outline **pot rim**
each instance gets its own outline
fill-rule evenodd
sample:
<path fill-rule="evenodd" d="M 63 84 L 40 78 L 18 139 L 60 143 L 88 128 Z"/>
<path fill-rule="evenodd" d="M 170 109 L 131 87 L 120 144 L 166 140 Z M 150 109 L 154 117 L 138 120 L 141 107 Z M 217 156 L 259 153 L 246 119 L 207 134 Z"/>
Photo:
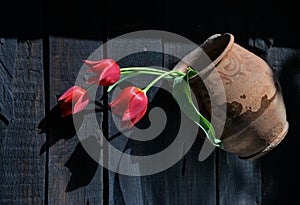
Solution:
<path fill-rule="evenodd" d="M 224 57 L 232 47 L 234 43 L 234 36 L 230 33 L 225 33 L 221 34 L 215 34 L 208 38 L 200 47 L 206 55 L 210 56 L 209 53 L 210 51 L 205 49 L 210 49 L 215 42 L 213 41 L 219 38 L 225 37 L 229 37 L 229 39 L 226 45 L 223 46 L 225 47 L 223 50 L 220 54 L 219 53 L 215 59 L 213 59 L 209 58 L 213 61 L 205 68 L 203 69 L 199 72 L 200 75 L 203 74 L 209 73 L 209 71 L 217 66 L 218 64 Z M 219 46 L 215 47 L 218 49 L 221 47 Z"/>
<path fill-rule="evenodd" d="M 186 68 L 192 65 L 194 61 L 204 54 L 206 55 L 205 59 L 209 59 L 209 62 L 203 67 L 200 68 L 202 69 L 197 69 L 198 75 L 196 75 L 190 78 L 193 78 L 197 76 L 205 76 L 211 72 L 218 64 L 224 57 L 232 47 L 234 43 L 234 36 L 230 33 L 224 33 L 222 34 L 215 34 L 206 39 L 201 45 L 190 52 L 182 59 L 177 63 L 173 69 L 174 69 L 178 70 L 182 72 L 187 72 Z"/>
<path fill-rule="evenodd" d="M 229 36 L 230 39 L 225 48 L 222 52 L 213 62 L 213 64 L 217 65 L 221 60 L 227 53 L 232 47 L 234 42 L 234 36 L 230 33 L 225 33 L 219 36 Z M 209 38 L 209 39 L 205 41 L 207 41 L 211 39 Z M 215 38 L 211 38 L 212 40 Z M 214 37 L 213 35 L 212 37 Z M 206 43 L 208 42 L 204 42 Z"/>

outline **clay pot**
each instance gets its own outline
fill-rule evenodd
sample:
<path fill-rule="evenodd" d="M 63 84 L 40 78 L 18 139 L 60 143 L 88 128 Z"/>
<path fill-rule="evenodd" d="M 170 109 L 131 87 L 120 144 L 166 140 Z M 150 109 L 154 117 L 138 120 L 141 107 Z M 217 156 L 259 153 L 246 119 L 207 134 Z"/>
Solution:
<path fill-rule="evenodd" d="M 271 150 L 280 143 L 287 134 L 289 125 L 286 119 L 286 111 L 279 84 L 274 78 L 273 71 L 265 61 L 258 56 L 244 48 L 234 42 L 234 35 L 227 33 L 215 35 L 206 40 L 200 47 L 194 50 L 175 66 L 175 69 L 185 72 L 188 65 L 199 71 L 199 75 L 190 80 L 190 85 L 195 95 L 203 115 L 211 120 L 211 101 L 220 106 L 225 104 L 226 109 L 225 114 L 225 125 L 220 137 L 224 146 L 224 150 L 235 154 L 244 159 L 256 159 L 262 156 Z M 219 77 L 222 83 L 216 86 L 216 75 L 211 75 L 212 71 L 217 71 Z M 220 92 L 225 92 L 225 103 L 219 97 Z M 213 92 L 208 93 L 207 85 L 211 85 Z M 218 113 L 215 117 L 218 118 Z"/>

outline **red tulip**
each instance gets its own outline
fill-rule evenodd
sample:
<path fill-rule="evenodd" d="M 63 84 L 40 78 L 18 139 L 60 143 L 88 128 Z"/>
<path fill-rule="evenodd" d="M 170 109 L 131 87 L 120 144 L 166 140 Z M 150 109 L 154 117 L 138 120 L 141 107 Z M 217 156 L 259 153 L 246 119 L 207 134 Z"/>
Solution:
<path fill-rule="evenodd" d="M 59 103 L 62 110 L 62 117 L 80 112 L 82 110 L 88 105 L 89 101 L 89 95 L 88 95 L 86 90 L 78 86 L 73 86 L 67 90 L 58 100 Z"/>
<path fill-rule="evenodd" d="M 108 105 L 112 108 L 112 112 L 117 115 L 121 115 L 122 116 L 121 121 L 121 127 L 126 127 L 130 128 L 131 127 L 139 121 L 144 115 L 147 109 L 148 103 L 148 99 L 145 92 L 142 90 L 136 87 L 130 86 L 121 91 L 121 92 L 117 98 Z"/>
<path fill-rule="evenodd" d="M 84 60 L 84 63 L 89 66 L 88 72 L 89 71 L 94 73 L 95 75 L 91 77 L 87 80 L 87 84 L 91 84 L 96 83 L 103 86 L 109 86 L 113 84 L 119 80 L 120 78 L 120 67 L 114 60 L 110 59 L 102 59 L 104 60 L 94 61 Z"/>

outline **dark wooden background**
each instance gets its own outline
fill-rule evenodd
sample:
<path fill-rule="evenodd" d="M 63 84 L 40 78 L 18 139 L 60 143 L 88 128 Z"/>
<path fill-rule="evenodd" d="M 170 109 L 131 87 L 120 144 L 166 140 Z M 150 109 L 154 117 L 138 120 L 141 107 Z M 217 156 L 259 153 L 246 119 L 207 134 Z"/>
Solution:
<path fill-rule="evenodd" d="M 249 49 L 249 39 L 266 39 L 271 37 L 274 41 L 274 47 L 298 49 L 300 44 L 298 26 L 299 12 L 294 2 L 252 1 L 173 1 L 169 0 L 129 1 L 88 0 L 84 1 L 57 0 L 49 1 L 36 0 L 19 2 L 14 0 L 1 3 L 0 22 L 0 186 L 0 204 L 56 204 L 126 204 L 130 205 L 151 204 L 156 205 L 160 204 L 241 205 L 261 204 L 266 205 L 299 203 L 298 190 L 299 180 L 298 169 L 299 117 L 299 98 L 300 94 L 299 61 L 294 64 L 294 72 L 281 78 L 287 109 L 288 119 L 291 125 L 289 133 L 281 144 L 264 157 L 254 161 L 241 160 L 236 156 L 218 149 L 203 162 L 196 160 L 203 140 L 199 139 L 183 159 L 167 170 L 150 176 L 135 177 L 116 174 L 99 166 L 87 185 L 78 187 L 71 191 L 65 191 L 70 180 L 71 172 L 65 165 L 78 145 L 78 140 L 75 136 L 68 140 L 60 139 L 42 155 L 39 154 L 42 145 L 50 140 L 49 131 L 40 135 L 36 131 L 37 124 L 56 105 L 56 97 L 74 84 L 78 72 L 82 65 L 82 59 L 86 59 L 93 51 L 111 39 L 127 32 L 149 29 L 168 31 L 181 35 L 200 45 L 207 38 L 216 33 L 231 32 L 234 36 L 237 43 Z M 133 62 L 143 64 L 140 59 L 168 68 L 174 66 L 175 60 L 151 54 L 144 58 L 135 58 L 123 61 L 123 65 L 129 65 Z M 192 49 L 175 43 L 169 45 L 159 40 L 149 41 L 141 39 L 144 47 L 158 46 L 177 52 L 183 48 L 187 52 Z M 116 132 L 107 113 L 103 112 L 103 127 L 105 134 Z M 126 146 L 126 141 L 116 139 L 114 143 L 120 147 Z M 159 149 L 160 144 L 152 144 L 149 149 Z"/>

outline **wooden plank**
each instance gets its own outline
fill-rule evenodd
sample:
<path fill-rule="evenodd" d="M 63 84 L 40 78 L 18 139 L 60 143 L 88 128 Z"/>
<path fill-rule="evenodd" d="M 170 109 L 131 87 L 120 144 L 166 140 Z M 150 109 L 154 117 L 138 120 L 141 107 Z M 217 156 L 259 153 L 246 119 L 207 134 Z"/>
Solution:
<path fill-rule="evenodd" d="M 164 188 L 164 173 L 159 173 L 154 175 L 144 176 L 139 166 L 139 162 L 133 162 L 129 160 L 124 162 L 125 165 L 129 167 L 131 171 L 125 174 L 126 169 L 122 166 L 115 170 L 109 171 L 109 204 L 160 204 L 165 201 Z M 115 59 L 121 67 L 140 66 L 144 66 L 151 67 L 156 66 L 161 67 L 163 63 L 162 46 L 160 38 L 147 38 L 143 34 L 139 35 L 118 37 L 118 39 L 112 39 L 108 41 L 107 52 L 107 57 Z M 147 132 L 139 131 L 136 129 L 131 129 L 128 133 L 123 133 L 118 121 L 109 111 L 109 143 L 116 149 L 123 153 L 127 153 L 129 156 L 136 155 L 148 155 L 160 150 L 164 147 L 163 138 L 164 136 L 155 136 L 155 139 L 148 141 L 139 141 L 140 136 L 146 137 Z M 141 88 L 145 87 L 153 78 L 153 76 L 140 75 L 131 79 L 128 82 L 120 84 L 114 91 L 110 93 L 109 99 L 110 101 L 115 98 L 118 91 L 129 85 L 134 85 Z M 117 163 L 122 157 L 118 161 L 109 148 L 108 160 L 113 164 Z M 148 100 L 153 101 L 155 97 L 155 88 L 153 93 L 149 91 Z M 146 129 L 141 127 L 150 125 L 146 121 L 140 122 L 139 129 Z M 152 110 L 151 105 L 149 105 L 149 110 Z M 134 172 L 138 176 L 132 176 Z M 133 138 L 137 140 L 127 138 Z"/>
<path fill-rule="evenodd" d="M 270 49 L 267 55 L 266 61 L 268 62 L 278 77 L 281 86 L 287 113 L 287 119 L 289 123 L 289 130 L 287 134 L 280 144 L 276 146 L 273 150 L 264 156 L 261 160 L 262 184 L 262 204 L 272 204 L 276 205 L 285 204 L 300 204 L 298 193 L 298 189 L 292 187 L 297 187 L 300 181 L 298 176 L 299 172 L 299 166 L 297 166 L 298 156 L 298 151 L 300 127 L 299 125 L 300 121 L 296 114 L 300 112 L 300 88 L 299 84 L 300 80 L 300 59 L 299 50 L 291 48 L 284 48 L 275 46 Z"/>
<path fill-rule="evenodd" d="M 13 106 L 11 106 L 13 103 L 13 95 L 12 91 L 13 83 L 13 76 L 16 62 L 17 52 L 17 39 L 15 38 L 0 38 L 0 129 L 2 128 L 4 129 L 9 123 L 13 117 Z"/>
<path fill-rule="evenodd" d="M 139 177 L 137 176 L 128 176 L 121 174 L 110 172 L 110 203 L 125 204 L 200 204 L 216 204 L 215 166 L 214 153 L 205 161 L 199 163 L 198 158 L 203 142 L 199 137 L 186 135 L 187 138 L 185 142 L 188 143 L 190 138 L 195 137 L 197 138 L 193 147 L 188 152 L 185 158 L 178 161 L 172 166 L 167 168 L 162 172 Z M 149 137 L 155 138 L 148 141 L 128 140 L 127 136 L 134 139 L 138 139 L 147 135 L 147 132 L 143 133 L 134 130 L 129 133 L 118 135 L 120 130 L 116 127 L 117 121 L 110 123 L 109 136 L 118 136 L 109 141 L 113 146 L 122 152 L 132 155 L 149 155 L 154 153 L 158 153 L 170 146 L 178 134 L 177 126 L 189 127 L 191 122 L 183 116 L 180 119 L 180 113 L 178 113 L 178 107 L 171 95 L 170 84 L 163 83 L 159 85 L 168 90 L 155 90 L 150 97 L 149 111 L 154 108 L 161 107 L 167 116 L 167 123 L 162 132 L 157 136 L 150 136 L 156 133 L 148 133 Z M 169 55 L 163 55 L 163 51 L 171 54 L 184 56 L 195 47 L 178 42 L 173 42 L 168 39 L 155 39 L 147 38 L 143 39 L 141 35 L 137 35 L 136 38 L 130 39 L 122 38 L 117 40 L 113 39 L 113 43 L 108 46 L 108 56 L 114 58 L 121 56 L 125 56 L 119 62 L 121 67 L 134 66 L 143 66 L 164 65 L 165 69 L 172 69 L 179 59 Z M 140 76 L 129 81 L 129 83 L 143 87 L 150 81 L 144 76 Z M 135 170 L 137 175 L 143 173 L 139 163 L 137 162 L 128 162 L 128 166 Z M 147 128 L 149 113 L 147 112 L 145 118 L 136 126 Z M 150 51 L 155 49 L 159 53 L 144 52 L 138 53 L 139 48 L 142 51 Z M 182 143 L 178 152 L 184 152 L 184 145 Z M 134 49 L 135 55 L 126 55 L 126 53 L 131 53 Z M 154 119 L 152 126 L 159 126 L 154 122 L 159 119 Z M 181 126 L 180 121 L 187 123 Z M 160 112 L 161 118 L 165 117 Z M 162 162 L 166 158 L 161 158 Z M 113 160 L 112 156 L 108 157 Z"/>
<path fill-rule="evenodd" d="M 248 161 L 243 161 L 234 156 L 227 154 L 229 153 L 219 152 L 222 150 L 216 149 L 215 152 L 216 155 L 215 162 L 213 157 L 210 157 L 204 161 L 207 162 L 207 160 L 211 160 L 211 163 L 205 166 L 201 167 L 201 169 L 205 170 L 206 174 L 202 182 L 206 182 L 208 178 L 208 182 L 212 182 L 208 188 L 205 184 L 198 187 L 205 187 L 204 190 L 199 191 L 202 193 L 207 193 L 203 195 L 209 198 L 214 196 L 214 200 L 209 200 L 213 205 L 214 203 L 221 204 L 251 204 L 260 203 L 261 197 L 261 193 L 260 168 L 259 163 L 252 162 Z M 178 50 L 181 51 L 183 47 L 178 44 Z M 195 200 L 197 201 L 203 199 L 203 198 Z M 203 178 L 203 172 L 201 176 Z M 246 184 L 243 182 L 246 181 Z M 199 45 L 202 43 L 201 41 Z"/>
<path fill-rule="evenodd" d="M 200 151 L 204 145 L 203 132 L 199 131 L 187 133 L 186 141 L 191 140 L 196 137 L 192 147 L 188 148 L 189 150 L 183 159 L 171 168 L 165 172 L 167 178 L 166 182 L 169 204 L 216 204 L 216 192 L 215 157 L 214 152 L 210 153 L 202 162 L 198 161 Z M 173 69 L 178 62 L 190 52 L 196 48 L 198 45 L 183 36 L 173 33 L 177 37 L 172 37 L 171 35 L 167 35 L 163 45 L 163 49 L 165 54 L 164 61 L 165 68 Z M 201 129 L 193 126 L 194 122 L 188 119 L 183 114 L 182 117 L 181 126 L 192 127 L 189 129 Z M 192 134 L 192 133 L 198 136 L 187 136 Z"/>
<path fill-rule="evenodd" d="M 228 204 L 232 205 L 239 204 L 261 204 L 262 197 L 261 178 L 261 167 L 260 160 L 249 161 L 241 159 L 238 156 L 220 149 L 216 150 L 217 158 L 216 156 L 217 184 L 217 196 L 218 204 Z M 236 41 L 239 38 L 235 38 Z"/>
<path fill-rule="evenodd" d="M 88 159 L 86 153 L 76 152 L 79 150 L 83 151 L 82 147 L 80 147 L 79 140 L 75 133 L 69 133 L 68 130 L 73 124 L 71 120 L 69 125 L 57 131 L 61 132 L 64 128 L 65 131 L 53 146 L 50 147 L 49 152 L 49 185 L 48 190 L 49 204 L 102 204 L 102 170 L 100 166 L 96 168 L 96 172 L 84 172 L 95 168 L 95 164 L 93 162 L 89 163 L 85 163 L 84 159 Z M 56 95 L 59 95 L 66 91 L 69 87 L 73 86 L 75 82 L 80 70 L 83 65 L 83 60 L 88 58 L 101 44 L 101 42 L 92 40 L 83 40 L 59 37 L 50 37 L 50 105 L 52 110 L 57 103 Z M 76 172 L 80 170 L 87 174 L 80 177 L 79 178 Z M 73 187 L 68 187 L 68 193 L 66 190 L 72 176 L 73 181 L 71 185 Z M 82 179 L 86 179 L 88 177 L 86 183 L 88 184 L 82 184 Z M 85 81 L 86 76 L 81 76 L 81 81 Z M 49 131 L 55 131 L 53 126 Z M 80 161 L 76 163 L 77 156 Z M 69 170 L 74 164 L 76 166 Z M 100 52 L 99 56 L 103 56 Z M 73 168 L 73 173 L 70 172 Z M 64 166 L 65 162 L 68 164 Z M 83 87 L 87 86 L 82 84 Z"/>
<path fill-rule="evenodd" d="M 45 135 L 38 135 L 35 130 L 38 122 L 44 114 L 44 95 L 43 78 L 42 43 L 41 39 L 26 41 L 18 41 L 17 47 L 15 47 L 16 39 L 11 39 L 6 42 L 12 41 L 14 46 L 9 48 L 2 53 L 2 57 L 8 60 L 6 64 L 10 70 L 16 70 L 13 74 L 12 89 L 13 100 L 9 105 L 15 107 L 14 118 L 6 130 L 0 130 L 0 182 L 0 204 L 43 204 L 45 192 L 44 182 L 45 178 L 45 156 L 39 156 L 39 150 L 40 146 L 45 139 Z"/>
<path fill-rule="evenodd" d="M 261 183 L 261 179 L 260 160 L 247 161 L 240 159 L 235 155 L 226 152 L 218 149 L 218 186 L 219 204 L 225 205 L 256 204 L 261 204 L 262 200 L 261 191 L 262 193 Z"/>
<path fill-rule="evenodd" d="M 0 38 L 0 60 L 1 64 L 11 77 L 13 76 L 14 72 L 17 54 L 17 39 L 15 38 Z"/>

